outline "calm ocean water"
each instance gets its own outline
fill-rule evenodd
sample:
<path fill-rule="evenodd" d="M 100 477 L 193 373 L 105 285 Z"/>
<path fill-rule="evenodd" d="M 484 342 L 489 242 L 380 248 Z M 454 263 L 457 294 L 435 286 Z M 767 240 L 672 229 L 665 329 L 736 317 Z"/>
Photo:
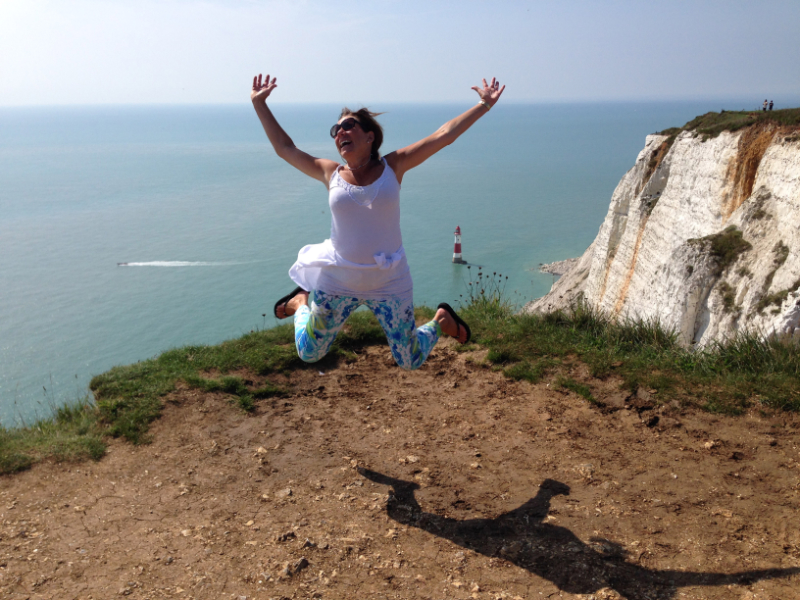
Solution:
<path fill-rule="evenodd" d="M 273 301 L 293 287 L 286 273 L 301 246 L 328 238 L 330 219 L 325 188 L 292 169 L 274 155 L 250 105 L 193 107 L 0 108 L 0 423 L 9 426 L 50 414 L 48 407 L 84 397 L 90 377 L 117 365 L 143 360 L 175 346 L 216 343 L 276 323 L 271 314 Z M 501 104 L 455 143 L 404 178 L 402 201 L 404 243 L 414 279 L 416 302 L 432 305 L 464 295 L 467 269 L 451 264 L 454 228 L 461 225 L 464 259 L 509 276 L 507 291 L 518 304 L 547 293 L 553 279 L 536 271 L 539 264 L 580 255 L 596 236 L 617 181 L 632 165 L 648 133 L 681 124 L 706 111 L 742 106 L 717 102 L 530 105 Z M 418 140 L 470 105 L 376 106 L 386 131 L 385 152 Z M 273 110 L 298 147 L 317 155 L 337 159 L 328 130 L 338 114 L 338 105 L 276 105 Z"/>

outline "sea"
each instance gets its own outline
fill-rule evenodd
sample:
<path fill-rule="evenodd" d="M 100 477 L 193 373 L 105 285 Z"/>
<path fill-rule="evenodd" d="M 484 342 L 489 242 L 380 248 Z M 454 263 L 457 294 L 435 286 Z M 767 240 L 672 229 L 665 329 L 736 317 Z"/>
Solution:
<path fill-rule="evenodd" d="M 330 220 L 326 189 L 276 157 L 249 102 L 241 105 L 183 106 L 0 107 L 0 424 L 6 427 L 24 426 L 51 415 L 55 407 L 86 399 L 90 378 L 113 367 L 151 358 L 166 350 L 190 344 L 213 344 L 278 324 L 271 311 L 275 300 L 295 287 L 286 274 L 302 246 L 329 238 Z M 648 134 L 681 124 L 709 110 L 738 109 L 758 102 L 714 101 L 530 104 L 500 103 L 454 143 L 405 176 L 401 196 L 401 224 L 417 305 L 462 302 L 478 268 L 502 278 L 506 298 L 518 305 L 548 293 L 554 276 L 537 272 L 540 264 L 580 256 L 596 236 L 619 178 L 632 166 Z M 471 104 L 373 105 L 385 130 L 384 153 L 413 143 L 468 108 Z M 274 104 L 273 112 L 298 147 L 313 155 L 338 159 L 329 132 L 342 107 L 324 104 Z M 452 264 L 455 227 L 461 228 L 463 256 L 473 268 Z"/>

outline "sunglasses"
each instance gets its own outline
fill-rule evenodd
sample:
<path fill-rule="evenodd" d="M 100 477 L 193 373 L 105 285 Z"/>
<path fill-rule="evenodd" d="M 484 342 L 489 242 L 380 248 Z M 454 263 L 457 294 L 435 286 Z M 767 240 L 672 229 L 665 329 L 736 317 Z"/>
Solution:
<path fill-rule="evenodd" d="M 350 117 L 344 120 L 340 123 L 335 124 L 330 131 L 331 138 L 335 138 L 340 130 L 349 131 L 354 127 L 361 124 L 354 118 Z"/>

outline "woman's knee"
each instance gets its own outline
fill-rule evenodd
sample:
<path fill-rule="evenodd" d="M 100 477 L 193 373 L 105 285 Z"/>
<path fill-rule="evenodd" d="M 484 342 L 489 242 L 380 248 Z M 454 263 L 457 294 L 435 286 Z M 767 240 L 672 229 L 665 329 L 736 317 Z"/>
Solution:
<path fill-rule="evenodd" d="M 413 354 L 409 355 L 392 348 L 392 355 L 397 365 L 401 368 L 408 371 L 419 369 L 425 361 L 425 357 Z"/>
<path fill-rule="evenodd" d="M 313 363 L 322 359 L 329 351 L 332 341 L 328 341 L 323 339 L 315 339 L 314 336 L 309 336 L 304 333 L 296 338 L 296 346 L 298 357 L 303 361 L 307 363 Z"/>
<path fill-rule="evenodd" d="M 322 359 L 326 354 L 319 355 L 314 353 L 307 353 L 302 351 L 298 348 L 298 356 L 303 362 L 308 363 L 315 363 Z"/>

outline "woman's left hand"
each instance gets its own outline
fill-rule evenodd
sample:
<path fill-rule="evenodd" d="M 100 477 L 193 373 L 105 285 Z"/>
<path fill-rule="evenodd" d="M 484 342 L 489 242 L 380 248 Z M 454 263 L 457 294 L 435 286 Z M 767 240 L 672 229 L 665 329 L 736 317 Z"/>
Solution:
<path fill-rule="evenodd" d="M 483 101 L 487 102 L 492 107 L 499 99 L 505 88 L 504 84 L 501 88 L 498 81 L 493 77 L 490 83 L 487 84 L 486 78 L 482 80 L 483 84 L 483 88 L 479 88 L 478 86 L 473 86 L 471 89 L 475 90 Z"/>

